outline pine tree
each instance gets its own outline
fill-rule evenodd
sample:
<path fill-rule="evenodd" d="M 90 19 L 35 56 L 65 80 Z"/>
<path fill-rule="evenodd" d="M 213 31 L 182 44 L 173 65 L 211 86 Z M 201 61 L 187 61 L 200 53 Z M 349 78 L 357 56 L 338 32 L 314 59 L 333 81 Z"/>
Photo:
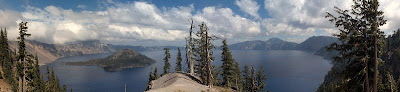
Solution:
<path fill-rule="evenodd" d="M 221 72 L 221 68 L 219 67 L 215 67 L 213 64 L 212 66 L 212 72 L 211 70 L 213 79 L 212 82 L 213 80 L 213 85 L 217 85 L 218 86 L 222 85 L 222 80 L 219 75 L 223 74 Z"/>
<path fill-rule="evenodd" d="M 208 30 L 209 30 L 206 24 L 203 21 L 203 23 L 199 25 L 200 29 L 196 34 L 199 38 L 194 40 L 197 46 L 196 45 L 195 51 L 197 55 L 196 54 L 196 59 L 197 63 L 196 68 L 197 73 L 200 74 L 200 77 L 203 81 L 204 79 L 203 84 L 204 84 L 211 88 L 212 86 L 213 88 L 213 78 L 211 62 L 215 59 L 214 58 L 212 55 L 213 54 L 211 50 L 212 49 L 216 47 L 211 43 L 211 40 L 215 40 L 216 38 L 215 36 L 211 36 L 208 34 Z"/>
<path fill-rule="evenodd" d="M 249 68 L 246 64 L 244 67 L 244 70 L 242 71 L 243 73 L 242 77 L 243 76 L 242 84 L 243 82 L 243 87 L 242 91 L 245 92 L 250 92 L 251 90 L 251 85 L 252 87 L 251 80 L 251 73 Z"/>
<path fill-rule="evenodd" d="M 17 66 L 19 78 L 19 91 L 21 92 L 25 92 L 27 90 L 26 75 L 27 70 L 26 68 L 28 65 L 26 61 L 27 57 L 26 59 L 27 53 L 25 47 L 25 38 L 26 36 L 30 36 L 32 34 L 28 34 L 26 33 L 28 28 L 26 24 L 28 23 L 26 22 L 22 22 L 18 25 L 20 26 L 19 31 L 20 29 L 19 34 L 20 36 L 17 38 L 19 39 L 18 44 L 18 58 L 19 62 Z"/>
<path fill-rule="evenodd" d="M 10 84 L 13 91 L 17 91 L 18 87 L 17 86 L 16 80 L 14 79 L 15 77 L 13 73 L 13 61 L 9 46 L 8 41 L 7 34 L 7 30 L 5 29 L 1 29 L 0 42 L 0 59 L 2 66 L 3 76 L 2 76 L 6 81 L 9 85 Z"/>
<path fill-rule="evenodd" d="M 240 75 L 240 70 L 238 65 L 236 61 L 234 60 L 228 47 L 226 39 L 222 41 L 223 45 L 221 46 L 222 50 L 222 56 L 221 54 L 222 62 L 222 67 L 221 65 L 222 71 L 222 76 L 223 80 L 222 84 L 227 87 L 237 87 L 239 86 L 237 82 L 240 80 L 240 76 L 237 75 Z"/>
<path fill-rule="evenodd" d="M 5 54 L 7 54 L 3 51 L 5 51 L 5 47 L 4 49 L 5 44 L 3 43 L 4 41 L 3 42 L 4 38 L 4 35 L 2 27 L 0 30 L 0 60 L 1 58 L 0 62 L 0 66 L 3 66 L 3 62 L 5 62 L 3 59 L 5 58 Z"/>
<path fill-rule="evenodd" d="M 52 81 L 53 81 L 53 79 L 50 73 L 49 67 L 47 65 L 46 70 L 47 71 L 46 74 L 47 79 L 46 83 L 45 92 L 50 92 L 53 90 L 51 89 L 55 87 L 52 85 L 54 85 Z"/>
<path fill-rule="evenodd" d="M 165 52 L 165 56 L 164 61 L 165 62 L 164 65 L 164 71 L 162 75 L 168 74 L 170 69 L 170 65 L 169 60 L 171 56 L 169 52 L 169 48 L 164 48 Z"/>
<path fill-rule="evenodd" d="M 251 67 L 251 87 L 250 85 L 251 92 L 256 92 L 256 89 L 257 85 L 256 84 L 255 71 L 254 67 Z"/>
<path fill-rule="evenodd" d="M 387 72 L 385 77 L 386 77 L 384 81 L 381 82 L 383 82 L 382 86 L 383 84 L 383 88 L 380 89 L 380 91 L 389 92 L 398 92 L 397 86 L 397 82 L 396 81 L 393 77 L 393 75 L 389 72 Z"/>
<path fill-rule="evenodd" d="M 336 89 L 340 89 L 344 91 L 368 91 L 371 89 L 369 84 L 371 80 L 369 72 L 374 68 L 374 75 L 373 82 L 374 80 L 373 88 L 375 92 L 377 88 L 377 70 L 378 66 L 376 60 L 383 61 L 378 59 L 381 54 L 384 42 L 383 38 L 385 34 L 379 30 L 379 26 L 385 25 L 386 20 L 383 19 L 383 12 L 377 10 L 379 3 L 375 0 L 353 0 L 354 4 L 351 10 L 342 10 L 336 7 L 336 13 L 340 14 L 337 18 L 333 14 L 327 13 L 326 17 L 331 19 L 328 21 L 334 22 L 336 27 L 338 27 L 341 33 L 333 35 L 340 39 L 340 44 L 336 43 L 332 44 L 329 48 L 329 50 L 335 50 L 339 52 L 338 56 L 334 57 L 335 64 L 344 65 L 344 68 L 340 68 L 332 67 L 331 73 L 335 75 L 336 81 L 330 83 L 337 83 L 338 87 L 340 87 Z"/>
<path fill-rule="evenodd" d="M 157 70 L 158 70 L 157 67 L 155 67 L 153 75 L 154 79 L 155 80 L 159 78 Z"/>
<path fill-rule="evenodd" d="M 155 78 L 153 74 L 153 70 L 152 72 L 153 68 L 149 69 L 151 70 L 149 74 L 148 84 L 153 80 L 155 80 Z"/>
<path fill-rule="evenodd" d="M 263 73 L 265 72 L 263 67 L 262 64 L 256 74 L 256 79 L 255 77 L 256 81 L 256 90 L 257 92 L 261 92 L 266 91 L 264 89 L 266 85 L 266 82 L 267 78 L 265 74 Z"/>
<path fill-rule="evenodd" d="M 175 71 L 182 71 L 182 63 L 181 65 L 182 60 L 180 48 L 178 48 L 178 52 L 177 56 L 176 63 Z"/>

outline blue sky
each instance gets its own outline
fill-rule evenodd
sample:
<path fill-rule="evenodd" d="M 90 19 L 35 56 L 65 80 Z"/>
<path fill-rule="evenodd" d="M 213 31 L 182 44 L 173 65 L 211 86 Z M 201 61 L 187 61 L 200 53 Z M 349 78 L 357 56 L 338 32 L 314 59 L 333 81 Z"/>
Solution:
<path fill-rule="evenodd" d="M 140 0 L 136 1 L 126 0 L 24 0 L 0 0 L 0 20 L 4 21 L 0 23 L 0 27 L 7 27 L 11 41 L 17 36 L 17 23 L 23 21 L 28 21 L 29 30 L 34 35 L 27 39 L 37 40 L 48 43 L 62 44 L 77 41 L 98 39 L 105 43 L 131 45 L 156 46 L 162 45 L 183 46 L 188 33 L 189 24 L 188 20 L 192 18 L 197 25 L 204 21 L 209 27 L 211 34 L 222 38 L 226 38 L 230 44 L 244 41 L 253 40 L 266 40 L 270 38 L 279 38 L 288 41 L 299 43 L 311 36 L 329 36 L 339 31 L 324 17 L 326 12 L 333 12 L 333 7 L 336 6 L 343 9 L 349 9 L 353 0 Z M 394 0 L 380 0 L 382 6 L 380 9 L 385 12 L 385 16 L 389 23 L 380 28 L 389 34 L 400 27 L 400 4 Z M 221 44 L 218 40 L 215 44 Z"/>

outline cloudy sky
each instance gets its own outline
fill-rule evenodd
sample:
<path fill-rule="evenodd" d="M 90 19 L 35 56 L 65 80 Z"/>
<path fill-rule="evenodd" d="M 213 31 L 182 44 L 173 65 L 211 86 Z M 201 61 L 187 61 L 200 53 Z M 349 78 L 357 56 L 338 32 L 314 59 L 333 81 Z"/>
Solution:
<path fill-rule="evenodd" d="M 251 40 L 266 40 L 270 38 L 280 38 L 287 41 L 299 43 L 311 36 L 330 36 L 334 33 L 338 32 L 334 26 L 325 18 L 326 12 L 333 12 L 334 6 L 344 9 L 350 9 L 353 0 L 141 0 L 137 1 L 115 0 L 71 0 L 67 1 L 61 0 L 0 0 L 0 27 L 6 27 L 9 32 L 9 40 L 15 40 L 18 33 L 18 23 L 24 20 L 28 22 L 29 31 L 32 35 L 29 39 L 50 43 L 61 44 L 78 41 L 98 39 L 105 43 L 130 45 L 153 46 L 167 45 L 172 46 L 183 46 L 185 43 L 184 39 L 188 36 L 188 30 L 190 26 L 189 19 L 193 18 L 196 25 L 204 22 L 208 25 L 211 34 L 219 37 L 228 39 L 229 43 L 234 43 Z M 379 0 L 381 5 L 380 9 L 385 12 L 385 17 L 388 21 L 386 25 L 380 28 L 390 35 L 395 29 L 400 28 L 400 2 L 395 0 Z M 220 44 L 219 40 L 216 44 Z"/>

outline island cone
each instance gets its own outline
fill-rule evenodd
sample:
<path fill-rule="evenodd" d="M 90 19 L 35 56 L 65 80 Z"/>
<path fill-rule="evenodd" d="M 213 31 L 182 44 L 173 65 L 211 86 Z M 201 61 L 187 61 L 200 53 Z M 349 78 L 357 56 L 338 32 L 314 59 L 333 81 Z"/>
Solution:
<path fill-rule="evenodd" d="M 123 49 L 107 57 L 102 59 L 98 59 L 92 60 L 85 62 L 71 62 L 66 64 L 75 65 L 97 65 L 104 68 L 107 71 L 119 71 L 125 68 L 144 67 L 148 65 L 150 65 L 156 62 L 156 61 L 148 57 L 130 49 Z"/>

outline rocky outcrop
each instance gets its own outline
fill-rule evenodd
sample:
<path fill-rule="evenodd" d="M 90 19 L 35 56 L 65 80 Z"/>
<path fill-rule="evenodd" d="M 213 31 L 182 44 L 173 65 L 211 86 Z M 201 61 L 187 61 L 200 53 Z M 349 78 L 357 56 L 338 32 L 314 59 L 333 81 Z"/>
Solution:
<path fill-rule="evenodd" d="M 99 42 L 101 41 L 86 41 L 74 43 L 66 44 L 49 44 L 36 41 L 31 41 L 29 40 L 25 42 L 26 46 L 26 49 L 30 54 L 37 55 L 39 60 L 39 64 L 42 65 L 53 62 L 54 61 L 59 58 L 71 56 L 75 56 L 89 54 L 93 54 L 106 53 L 115 52 L 115 50 L 106 44 L 102 43 Z M 10 44 L 10 49 L 14 51 L 18 50 L 18 42 L 16 41 L 11 41 Z"/>

